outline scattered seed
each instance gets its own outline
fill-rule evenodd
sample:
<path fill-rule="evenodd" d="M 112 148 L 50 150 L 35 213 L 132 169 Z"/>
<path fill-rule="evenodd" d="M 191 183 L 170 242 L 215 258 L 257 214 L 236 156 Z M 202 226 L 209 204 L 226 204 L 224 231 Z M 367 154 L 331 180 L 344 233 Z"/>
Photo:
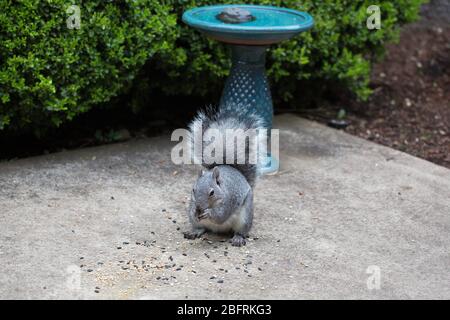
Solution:
<path fill-rule="evenodd" d="M 119 249 L 119 250 L 123 248 L 119 246 L 116 248 Z"/>
<path fill-rule="evenodd" d="M 87 269 L 87 272 L 92 272 L 94 270 L 91 269 Z"/>
<path fill-rule="evenodd" d="M 225 280 L 219 280 L 216 282 L 221 283 L 225 282 L 223 281 Z"/>

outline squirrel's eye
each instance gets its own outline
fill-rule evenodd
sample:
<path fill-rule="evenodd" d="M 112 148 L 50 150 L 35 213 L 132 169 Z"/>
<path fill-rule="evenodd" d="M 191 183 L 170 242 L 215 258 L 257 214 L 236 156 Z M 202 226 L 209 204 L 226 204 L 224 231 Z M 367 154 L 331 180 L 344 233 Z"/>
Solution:
<path fill-rule="evenodd" d="M 211 189 L 209 193 L 209 195 L 210 197 L 214 195 L 214 189 Z"/>

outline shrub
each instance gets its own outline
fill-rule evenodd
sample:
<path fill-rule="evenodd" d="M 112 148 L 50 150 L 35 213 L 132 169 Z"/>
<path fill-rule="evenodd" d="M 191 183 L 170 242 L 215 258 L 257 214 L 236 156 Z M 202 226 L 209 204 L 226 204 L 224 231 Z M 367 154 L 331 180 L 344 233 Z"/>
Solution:
<path fill-rule="evenodd" d="M 359 98 L 366 99 L 371 92 L 368 86 L 370 70 L 370 63 L 373 57 L 382 53 L 384 42 L 397 38 L 399 26 L 416 19 L 420 5 L 425 0 L 401 0 L 397 1 L 381 0 L 376 2 L 365 0 L 305 0 L 269 1 L 262 0 L 258 1 L 246 1 L 246 3 L 281 6 L 308 12 L 315 18 L 315 26 L 311 30 L 300 34 L 290 41 L 284 42 L 274 47 L 268 52 L 267 61 L 268 73 L 272 85 L 273 95 L 285 101 L 291 100 L 303 92 L 299 82 L 306 82 L 319 84 L 330 83 L 338 83 L 354 92 Z M 179 93 L 204 95 L 209 91 L 222 87 L 230 65 L 229 56 L 224 46 L 216 41 L 207 39 L 196 31 L 180 22 L 176 25 L 180 36 L 177 41 L 177 53 L 180 59 L 172 60 L 162 56 L 149 62 L 148 69 L 149 77 L 154 71 L 159 74 L 158 81 L 148 81 L 152 86 L 170 94 L 174 92 Z M 217 0 L 213 1 L 189 1 L 179 0 L 172 2 L 176 13 L 179 18 L 183 11 L 192 7 L 218 3 L 242 3 L 242 1 Z M 381 30 L 369 30 L 366 26 L 366 21 L 369 16 L 366 9 L 373 4 L 378 4 L 381 12 Z"/>
<path fill-rule="evenodd" d="M 165 56 L 169 57 L 177 36 L 176 16 L 170 13 L 171 6 L 160 4 L 157 0 L 113 1 L 74 1 L 79 4 L 81 25 L 79 29 L 69 29 L 66 20 L 75 13 L 72 9 L 66 12 L 71 2 L 64 0 L 35 0 L 13 1 L 0 0 L 0 130 L 10 125 L 15 129 L 32 127 L 36 133 L 47 124 L 58 125 L 62 122 L 88 110 L 93 106 L 108 100 L 125 90 L 147 59 L 157 53 L 166 52 Z"/>
<path fill-rule="evenodd" d="M 132 106 L 137 109 L 151 101 L 147 96 L 156 90 L 164 93 L 202 96 L 220 92 L 230 66 L 229 54 L 225 46 L 207 38 L 181 22 L 182 11 L 193 7 L 215 3 L 237 3 L 243 1 L 220 1 L 168 0 L 161 3 L 153 0 L 77 1 L 81 9 L 81 29 L 68 29 L 66 24 L 68 0 L 34 0 L 14 1 L 0 0 L 0 130 L 8 125 L 13 128 L 32 128 L 36 131 L 48 124 L 58 125 L 126 91 L 134 82 Z M 367 8 L 374 1 L 360 0 L 311 0 L 265 1 L 247 2 L 287 7 L 309 12 L 315 19 L 315 28 L 269 50 L 267 65 L 274 96 L 285 101 L 294 100 L 304 91 L 303 83 L 315 83 L 319 88 L 323 84 L 338 84 L 349 89 L 364 100 L 370 93 L 368 82 L 372 57 L 382 52 L 384 43 L 397 37 L 399 25 L 415 19 L 422 0 L 381 0 L 376 3 L 381 9 L 381 30 L 366 29 Z"/>

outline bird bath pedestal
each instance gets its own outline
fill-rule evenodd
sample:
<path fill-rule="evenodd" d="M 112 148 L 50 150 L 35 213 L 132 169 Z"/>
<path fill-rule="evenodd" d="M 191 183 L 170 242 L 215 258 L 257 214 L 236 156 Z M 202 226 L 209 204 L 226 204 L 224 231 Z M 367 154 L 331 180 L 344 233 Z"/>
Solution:
<path fill-rule="evenodd" d="M 288 39 L 313 26 L 313 18 L 307 13 L 290 9 L 268 6 L 246 5 L 219 5 L 200 7 L 186 11 L 181 19 L 190 26 L 197 29 L 211 38 L 226 43 L 231 47 L 232 55 L 232 67 L 221 97 L 220 105 L 230 108 L 240 108 L 239 113 L 258 113 L 264 120 L 266 129 L 272 129 L 273 108 L 270 90 L 265 73 L 265 56 L 268 46 Z M 279 164 L 278 160 L 268 154 L 265 165 L 261 170 L 262 174 L 277 172 Z M 237 113 L 238 109 L 229 111 Z"/>

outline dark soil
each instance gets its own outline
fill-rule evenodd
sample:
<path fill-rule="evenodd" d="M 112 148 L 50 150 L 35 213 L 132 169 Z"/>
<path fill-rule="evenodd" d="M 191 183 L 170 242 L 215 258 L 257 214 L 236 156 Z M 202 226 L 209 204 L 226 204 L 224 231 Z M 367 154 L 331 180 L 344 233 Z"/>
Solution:
<path fill-rule="evenodd" d="M 339 102 L 323 109 L 307 111 L 304 116 L 326 123 L 342 109 L 346 110 L 346 119 L 350 124 L 344 131 L 369 140 L 397 149 L 450 168 L 450 0 L 438 0 L 422 6 L 421 21 L 405 26 L 402 30 L 399 42 L 388 45 L 385 58 L 374 66 L 371 79 L 371 86 L 374 92 L 368 102 L 359 102 L 355 99 L 347 96 L 340 97 Z"/>
<path fill-rule="evenodd" d="M 190 97 L 168 97 L 154 96 L 152 103 L 157 106 L 166 106 L 162 108 L 151 108 L 138 114 L 134 114 L 126 103 L 126 96 L 111 102 L 112 107 L 97 108 L 82 115 L 73 121 L 65 124 L 60 128 L 49 130 L 42 139 L 31 133 L 19 135 L 12 134 L 0 136 L 0 161 L 3 161 L 82 148 L 119 142 L 131 139 L 137 139 L 171 133 L 174 129 L 187 127 L 189 120 L 193 118 L 198 107 L 204 104 L 197 99 Z"/>

